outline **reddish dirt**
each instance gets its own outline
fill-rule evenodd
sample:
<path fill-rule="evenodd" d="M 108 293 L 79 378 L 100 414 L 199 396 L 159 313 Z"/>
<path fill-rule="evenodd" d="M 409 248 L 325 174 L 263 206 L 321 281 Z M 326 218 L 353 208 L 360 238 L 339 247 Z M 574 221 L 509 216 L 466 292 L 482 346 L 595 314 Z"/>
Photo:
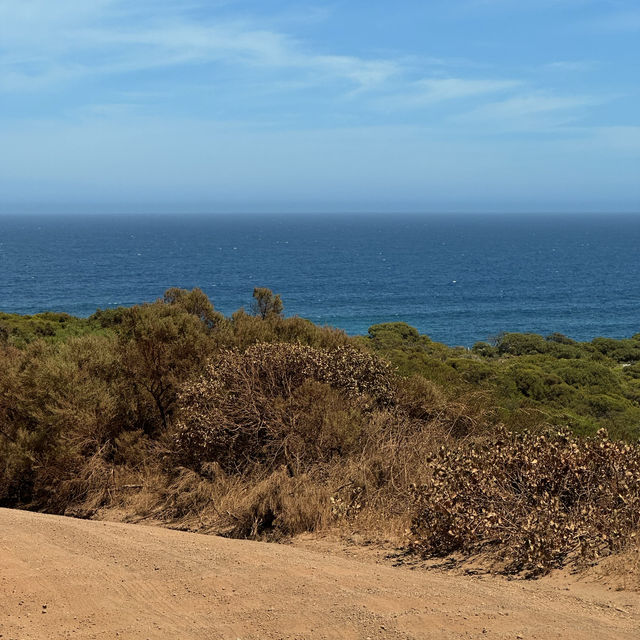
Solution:
<path fill-rule="evenodd" d="M 308 540 L 303 547 L 232 540 L 153 527 L 82 520 L 0 509 L 0 639 L 14 640 L 73 638 L 172 639 L 262 639 L 299 638 L 354 639 L 409 638 L 612 639 L 640 638 L 640 598 L 637 593 L 609 591 L 601 585 L 582 583 L 568 577 L 530 581 L 468 576 L 380 564 L 360 553 L 350 559 L 326 542 L 314 550 Z"/>

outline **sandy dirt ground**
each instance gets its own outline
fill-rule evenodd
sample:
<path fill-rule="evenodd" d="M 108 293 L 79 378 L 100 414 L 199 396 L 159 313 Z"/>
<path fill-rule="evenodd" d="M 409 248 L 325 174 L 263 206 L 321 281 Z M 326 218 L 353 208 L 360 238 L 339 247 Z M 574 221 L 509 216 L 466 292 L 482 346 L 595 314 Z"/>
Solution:
<path fill-rule="evenodd" d="M 81 520 L 0 509 L 0 639 L 10 640 L 74 638 L 171 639 L 239 639 L 314 638 L 347 639 L 414 638 L 607 639 L 640 638 L 640 595 L 611 589 L 562 577 L 535 581 L 508 580 L 489 576 L 464 576 L 438 571 L 397 567 L 358 555 L 351 558 L 327 545 L 282 545 L 232 540 L 154 527 Z"/>

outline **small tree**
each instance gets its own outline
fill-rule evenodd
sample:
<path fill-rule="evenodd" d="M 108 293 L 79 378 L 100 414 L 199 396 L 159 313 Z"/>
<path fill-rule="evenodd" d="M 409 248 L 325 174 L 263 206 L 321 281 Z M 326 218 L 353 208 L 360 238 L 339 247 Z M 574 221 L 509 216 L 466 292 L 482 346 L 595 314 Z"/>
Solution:
<path fill-rule="evenodd" d="M 270 316 L 280 316 L 283 311 L 283 303 L 279 294 L 274 294 L 270 289 L 262 287 L 255 287 L 253 293 L 254 301 L 252 305 L 252 309 L 255 315 L 260 316 L 263 320 Z"/>
<path fill-rule="evenodd" d="M 224 320 L 224 316 L 215 310 L 213 305 L 205 293 L 200 288 L 195 288 L 190 291 L 178 288 L 170 288 L 164 293 L 163 300 L 166 304 L 173 305 L 195 316 L 209 329 L 214 328 Z"/>
<path fill-rule="evenodd" d="M 166 428 L 174 405 L 177 385 L 181 383 L 193 372 L 200 369 L 213 347 L 207 326 L 200 318 L 177 305 L 159 302 L 137 306 L 125 310 L 119 332 L 120 355 L 125 373 L 136 388 L 144 390 L 153 401 L 157 409 L 162 428 Z M 153 425 L 145 426 L 147 432 L 155 431 Z"/>

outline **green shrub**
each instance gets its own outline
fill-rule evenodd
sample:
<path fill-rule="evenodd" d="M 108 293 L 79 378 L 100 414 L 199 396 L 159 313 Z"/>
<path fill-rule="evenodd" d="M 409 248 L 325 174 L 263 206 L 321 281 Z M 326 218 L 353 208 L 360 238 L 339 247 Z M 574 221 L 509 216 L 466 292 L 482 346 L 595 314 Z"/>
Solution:
<path fill-rule="evenodd" d="M 617 340 L 599 337 L 594 339 L 591 343 L 597 351 L 618 362 L 623 362 L 628 363 L 640 361 L 640 341 L 632 339 Z"/>
<path fill-rule="evenodd" d="M 475 343 L 471 349 L 472 353 L 485 358 L 491 358 L 499 354 L 497 347 L 491 345 L 486 342 L 481 341 Z"/>
<path fill-rule="evenodd" d="M 574 340 L 568 337 L 563 334 L 558 332 L 555 332 L 545 337 L 548 342 L 552 342 L 567 345 L 577 345 L 578 343 Z"/>
<path fill-rule="evenodd" d="M 497 338 L 496 347 L 500 355 L 505 354 L 518 356 L 545 353 L 549 350 L 549 346 L 542 336 L 536 334 L 504 333 Z"/>
<path fill-rule="evenodd" d="M 603 392 L 614 389 L 619 383 L 618 374 L 612 368 L 608 367 L 604 364 L 587 360 L 575 360 L 561 365 L 555 368 L 555 373 L 562 378 L 565 383 L 571 386 L 585 388 L 591 391 L 595 390 L 599 390 Z"/>
<path fill-rule="evenodd" d="M 186 311 L 181 305 L 157 302 L 133 307 L 124 313 L 118 332 L 119 338 L 119 350 L 124 374 L 132 388 L 142 390 L 153 403 L 157 411 L 157 421 L 144 426 L 150 433 L 161 428 L 166 429 L 173 412 L 178 386 L 190 375 L 201 367 L 213 350 L 214 344 L 209 335 L 211 321 L 205 312 L 197 314 Z"/>

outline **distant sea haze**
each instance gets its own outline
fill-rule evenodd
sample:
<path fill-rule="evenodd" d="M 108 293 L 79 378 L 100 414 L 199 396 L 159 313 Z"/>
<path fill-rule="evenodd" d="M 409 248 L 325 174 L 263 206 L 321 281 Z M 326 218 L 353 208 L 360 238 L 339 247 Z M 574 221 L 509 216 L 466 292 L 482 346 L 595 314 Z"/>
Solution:
<path fill-rule="evenodd" d="M 253 286 L 267 286 L 283 296 L 286 315 L 296 315 L 362 335 L 374 323 L 404 321 L 440 342 L 468 346 L 504 331 L 548 333 L 560 332 L 579 340 L 590 340 L 596 336 L 627 337 L 640 332 L 640 215 L 354 215 L 50 215 L 0 215 L 0 311 L 30 314 L 52 309 L 86 317 L 99 308 L 126 306 L 159 298 L 168 287 L 203 288 L 219 310 L 227 314 L 250 303 Z"/>

